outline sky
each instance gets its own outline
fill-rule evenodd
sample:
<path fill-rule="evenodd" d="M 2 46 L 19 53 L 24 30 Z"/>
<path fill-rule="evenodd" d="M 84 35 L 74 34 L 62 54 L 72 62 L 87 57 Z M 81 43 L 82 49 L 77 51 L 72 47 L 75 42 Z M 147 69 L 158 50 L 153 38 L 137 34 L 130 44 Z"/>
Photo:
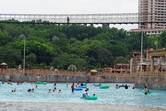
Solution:
<path fill-rule="evenodd" d="M 0 13 L 14 13 L 18 14 L 22 13 L 27 14 L 96 14 L 115 13 L 137 13 L 138 11 L 138 0 L 0 0 Z M 137 25 L 110 25 L 110 27 L 112 27 L 123 28 L 127 30 L 135 28 L 137 28 Z"/>

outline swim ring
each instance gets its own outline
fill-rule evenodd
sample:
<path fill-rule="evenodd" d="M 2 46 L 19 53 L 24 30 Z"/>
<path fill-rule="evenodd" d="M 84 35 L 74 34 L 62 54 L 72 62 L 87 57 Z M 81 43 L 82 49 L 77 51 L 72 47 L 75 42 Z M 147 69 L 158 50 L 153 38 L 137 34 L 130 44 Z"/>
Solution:
<path fill-rule="evenodd" d="M 84 89 L 80 88 L 74 88 L 75 91 L 82 91 Z"/>
<path fill-rule="evenodd" d="M 83 84 L 83 86 L 87 86 L 87 84 Z"/>
<path fill-rule="evenodd" d="M 48 84 L 45 82 L 41 84 L 46 85 Z"/>
<path fill-rule="evenodd" d="M 147 92 L 147 94 L 151 94 L 151 92 Z M 142 92 L 143 93 L 145 93 L 144 89 Z"/>
<path fill-rule="evenodd" d="M 91 97 L 87 97 L 84 99 L 89 100 L 97 100 L 97 97 L 95 96 Z M 83 99 L 83 97 L 80 98 Z"/>
<path fill-rule="evenodd" d="M 41 84 L 41 82 L 36 82 L 36 84 Z"/>
<path fill-rule="evenodd" d="M 126 85 L 121 86 L 123 85 L 119 85 L 119 87 L 125 87 Z"/>
<path fill-rule="evenodd" d="M 108 86 L 101 86 L 100 89 L 108 89 L 110 87 Z"/>
<path fill-rule="evenodd" d="M 93 85 L 96 87 L 100 87 L 102 85 Z"/>
<path fill-rule="evenodd" d="M 87 88 L 87 86 L 81 86 L 81 88 Z"/>

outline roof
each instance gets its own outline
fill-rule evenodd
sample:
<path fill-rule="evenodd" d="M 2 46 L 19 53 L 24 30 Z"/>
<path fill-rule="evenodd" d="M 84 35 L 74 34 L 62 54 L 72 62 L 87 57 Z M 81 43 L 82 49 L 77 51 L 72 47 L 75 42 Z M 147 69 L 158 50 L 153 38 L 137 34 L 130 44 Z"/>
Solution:
<path fill-rule="evenodd" d="M 145 29 L 138 28 L 140 29 L 132 29 L 129 31 L 135 31 L 148 30 L 166 30 L 165 28 L 143 28 Z"/>

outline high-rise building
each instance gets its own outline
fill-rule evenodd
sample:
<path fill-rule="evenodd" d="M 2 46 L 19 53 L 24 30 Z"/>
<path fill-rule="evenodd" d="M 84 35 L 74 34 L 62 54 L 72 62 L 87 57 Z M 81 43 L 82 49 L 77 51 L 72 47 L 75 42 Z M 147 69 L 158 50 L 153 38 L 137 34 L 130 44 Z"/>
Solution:
<path fill-rule="evenodd" d="M 163 22 L 166 22 L 166 0 L 139 0 L 139 5 L 138 9 L 139 17 L 139 21 L 141 21 L 139 25 L 138 24 L 138 28 L 166 28 L 166 24 Z M 153 23 L 155 22 L 161 22 L 159 23 Z"/>

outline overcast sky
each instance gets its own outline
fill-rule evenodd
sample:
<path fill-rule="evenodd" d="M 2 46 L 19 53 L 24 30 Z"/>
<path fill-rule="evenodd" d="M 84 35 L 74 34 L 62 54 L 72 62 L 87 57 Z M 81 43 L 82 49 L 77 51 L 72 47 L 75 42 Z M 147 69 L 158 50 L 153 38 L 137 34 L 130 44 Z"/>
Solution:
<path fill-rule="evenodd" d="M 20 13 L 43 14 L 85 14 L 90 14 L 103 13 L 101 14 L 108 13 L 137 13 L 138 11 L 138 0 L 0 0 L 0 13 Z M 122 28 L 126 29 L 137 28 L 137 25 L 112 25 L 110 26 L 114 26 L 118 28 Z"/>

